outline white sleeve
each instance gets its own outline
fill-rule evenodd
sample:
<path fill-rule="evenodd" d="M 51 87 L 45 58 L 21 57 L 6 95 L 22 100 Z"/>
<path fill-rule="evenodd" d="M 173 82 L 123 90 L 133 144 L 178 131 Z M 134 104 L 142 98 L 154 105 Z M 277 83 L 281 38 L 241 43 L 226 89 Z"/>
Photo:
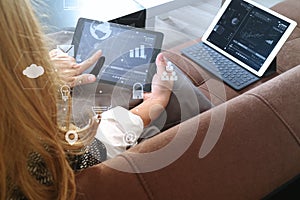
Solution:
<path fill-rule="evenodd" d="M 132 113 L 128 110 L 122 107 L 118 106 L 102 113 L 101 116 L 101 121 L 97 130 L 96 138 L 100 140 L 105 146 L 107 150 L 107 158 L 112 158 L 125 151 L 128 146 L 135 144 L 137 140 L 140 136 L 143 130 L 143 122 L 140 116 L 136 115 Z"/>

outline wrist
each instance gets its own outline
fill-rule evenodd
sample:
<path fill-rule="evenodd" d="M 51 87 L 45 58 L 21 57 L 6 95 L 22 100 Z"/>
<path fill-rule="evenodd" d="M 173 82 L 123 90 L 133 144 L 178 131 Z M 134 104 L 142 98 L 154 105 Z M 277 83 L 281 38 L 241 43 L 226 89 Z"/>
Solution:
<path fill-rule="evenodd" d="M 151 101 L 152 106 L 153 105 L 156 104 L 161 106 L 165 108 L 167 105 L 169 101 L 171 94 L 171 92 L 169 91 L 167 92 L 163 95 L 153 95 L 148 99 L 144 101 Z"/>
<path fill-rule="evenodd" d="M 137 115 L 140 116 L 143 121 L 144 125 L 145 126 L 146 126 L 152 121 L 156 119 L 165 109 L 168 104 L 170 97 L 171 92 L 169 95 L 162 95 L 155 96 L 157 95 L 150 95 L 152 96 L 146 99 L 140 104 L 132 109 L 131 110 L 132 113 Z"/>

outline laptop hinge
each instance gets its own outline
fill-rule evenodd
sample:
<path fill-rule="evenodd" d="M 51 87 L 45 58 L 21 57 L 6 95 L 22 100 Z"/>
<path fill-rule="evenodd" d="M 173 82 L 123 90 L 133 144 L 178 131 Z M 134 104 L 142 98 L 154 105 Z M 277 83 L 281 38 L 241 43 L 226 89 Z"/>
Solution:
<path fill-rule="evenodd" d="M 264 77 L 270 76 L 270 75 L 274 74 L 277 70 L 277 64 L 276 60 L 277 62 L 277 57 L 275 57 L 266 71 L 263 76 Z"/>

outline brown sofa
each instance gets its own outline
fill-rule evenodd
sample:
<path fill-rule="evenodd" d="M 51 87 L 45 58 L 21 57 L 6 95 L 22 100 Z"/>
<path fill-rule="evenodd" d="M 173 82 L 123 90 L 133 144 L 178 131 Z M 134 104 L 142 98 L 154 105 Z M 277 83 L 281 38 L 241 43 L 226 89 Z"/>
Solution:
<path fill-rule="evenodd" d="M 217 106 L 157 135 L 143 142 L 117 157 L 85 170 L 77 174 L 78 199 L 182 199 L 262 199 L 287 182 L 300 174 L 300 81 L 300 13 L 300 0 L 287 0 L 271 8 L 297 21 L 298 26 L 277 57 L 277 72 L 271 76 L 267 77 L 242 91 L 234 91 L 180 55 L 178 51 L 182 46 L 169 51 L 169 58 L 181 68 L 190 78 L 197 87 Z"/>

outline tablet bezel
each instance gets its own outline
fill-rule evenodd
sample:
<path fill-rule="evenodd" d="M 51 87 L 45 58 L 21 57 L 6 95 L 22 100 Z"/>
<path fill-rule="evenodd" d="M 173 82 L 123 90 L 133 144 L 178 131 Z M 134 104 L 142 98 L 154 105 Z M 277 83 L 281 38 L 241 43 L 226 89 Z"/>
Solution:
<path fill-rule="evenodd" d="M 151 58 L 149 64 L 149 68 L 145 83 L 143 89 L 146 93 L 151 91 L 152 78 L 156 72 L 156 66 L 155 61 L 157 56 L 161 51 L 164 35 L 162 32 L 140 28 L 138 28 L 126 25 L 114 23 L 112 22 L 108 22 L 111 26 L 124 29 L 128 31 L 134 30 L 133 31 L 137 30 L 142 33 L 145 33 L 155 35 L 155 40 L 152 57 Z M 79 18 L 76 26 L 72 41 L 72 45 L 74 45 L 74 58 L 76 58 L 77 53 L 80 43 L 82 35 L 82 31 L 86 22 L 90 23 L 93 22 L 103 22 L 98 20 L 85 18 Z M 124 84 L 120 84 L 119 82 L 110 81 L 106 80 L 101 80 L 100 78 L 99 82 L 110 83 L 108 84 L 116 85 L 127 88 L 132 89 L 131 85 Z"/>
<path fill-rule="evenodd" d="M 251 0 L 241 0 L 243 1 L 253 5 L 254 6 L 269 13 L 270 14 L 275 16 L 289 23 L 290 24 L 283 35 L 282 36 L 265 61 L 258 71 L 257 71 L 251 67 L 237 59 L 233 56 L 223 50 L 209 41 L 208 42 L 208 38 L 226 10 L 230 4 L 233 0 L 226 0 L 223 5 L 220 9 L 210 25 L 201 38 L 203 43 L 204 43 L 216 50 L 240 65 L 257 76 L 262 77 L 267 70 L 270 65 L 275 58 L 279 51 L 290 35 L 296 26 L 298 24 L 293 20 L 288 18 L 268 8 Z"/>

